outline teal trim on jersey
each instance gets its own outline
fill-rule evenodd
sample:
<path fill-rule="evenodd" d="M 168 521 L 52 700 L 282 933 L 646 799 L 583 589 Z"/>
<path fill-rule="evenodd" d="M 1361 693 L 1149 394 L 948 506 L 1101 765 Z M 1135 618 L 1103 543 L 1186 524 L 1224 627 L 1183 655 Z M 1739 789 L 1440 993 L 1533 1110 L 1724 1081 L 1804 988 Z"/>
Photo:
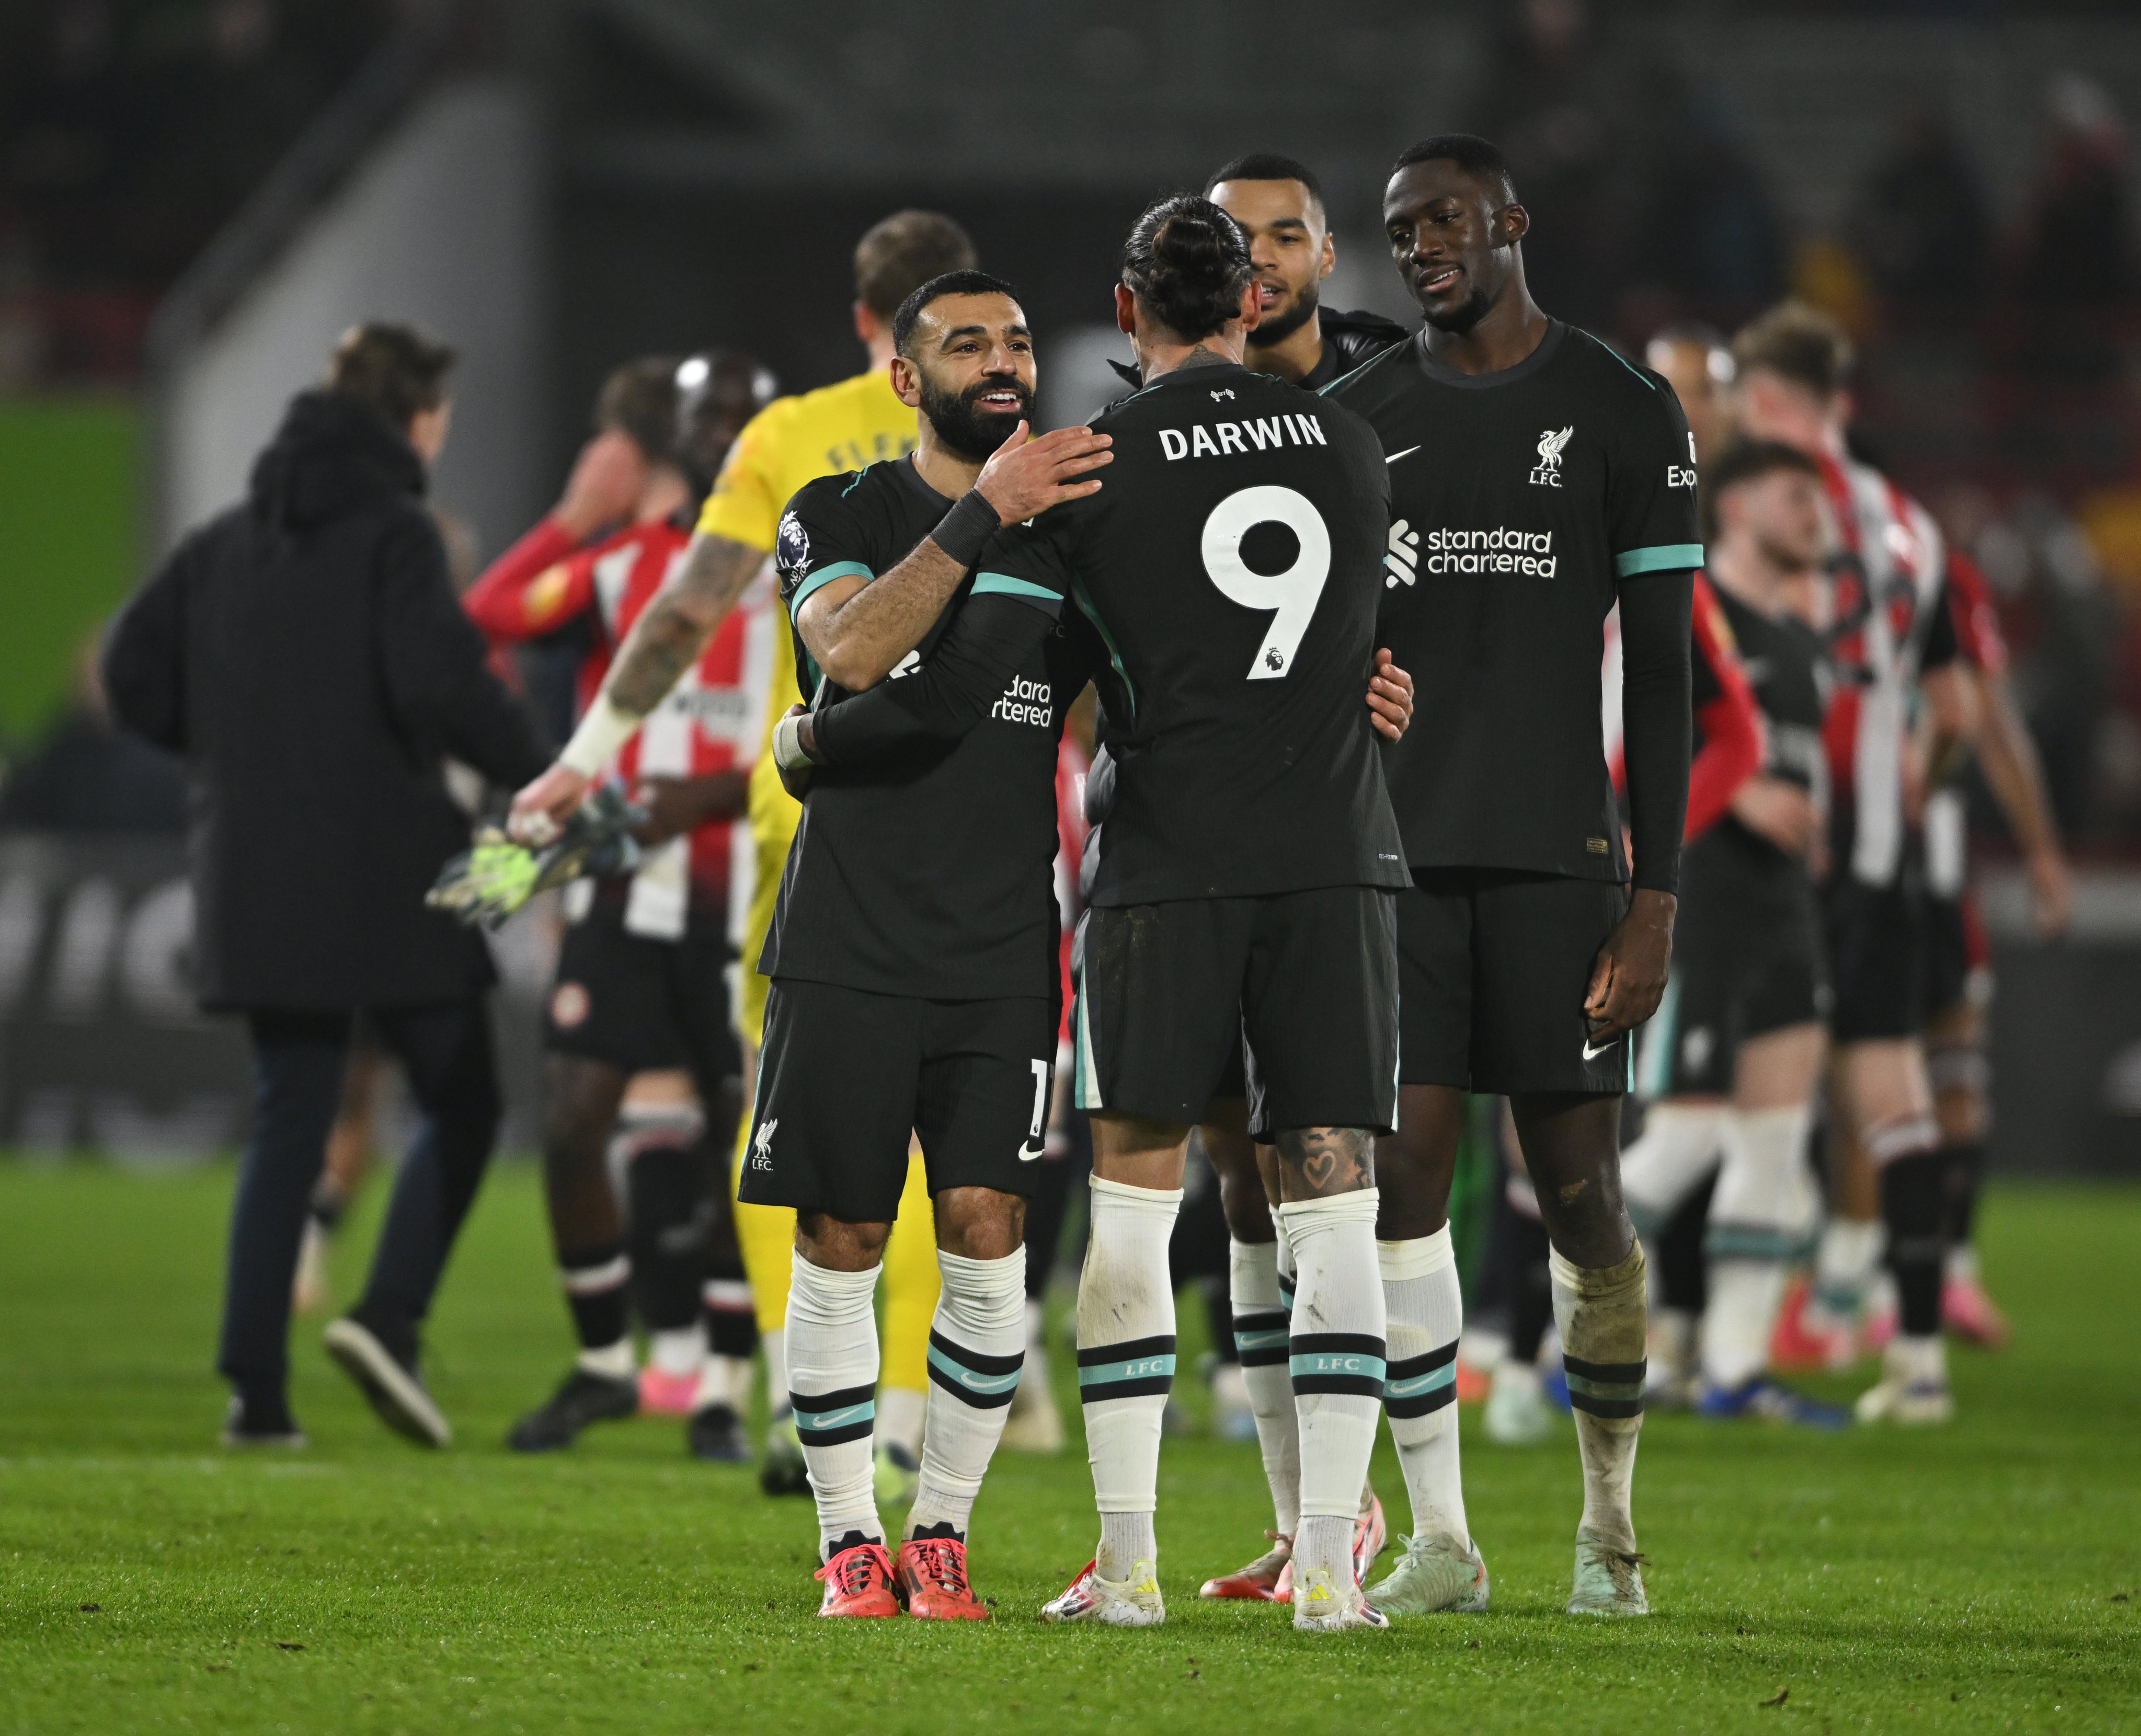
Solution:
<path fill-rule="evenodd" d="M 1456 1370 L 1454 1360 L 1424 1375 L 1385 1382 L 1385 1401 L 1420 1397 L 1454 1385 Z"/>
<path fill-rule="evenodd" d="M 973 595 L 999 594 L 1041 600 L 1060 606 L 1063 600 L 1061 594 L 1042 585 L 1008 575 L 991 572 L 981 572 L 977 574 L 972 588 Z"/>
<path fill-rule="evenodd" d="M 873 463 L 854 473 L 853 479 L 842 491 L 840 498 L 844 499 L 855 489 L 877 465 Z"/>
<path fill-rule="evenodd" d="M 1082 579 L 1073 581 L 1074 594 L 1080 609 L 1085 614 L 1102 638 L 1108 649 L 1111 663 L 1121 681 L 1130 704 L 1131 720 L 1134 721 L 1137 696 L 1122 660 L 1115 641 L 1097 610 Z"/>
<path fill-rule="evenodd" d="M 798 587 L 789 604 L 791 617 L 815 590 L 834 579 L 849 576 L 859 576 L 866 583 L 874 581 L 876 574 L 864 563 L 850 560 L 834 563 L 810 573 Z"/>
<path fill-rule="evenodd" d="M 826 1411 L 807 1411 L 799 1405 L 793 1412 L 798 1428 L 815 1433 L 840 1429 L 854 1424 L 874 1420 L 874 1403 L 873 1399 Z"/>
<path fill-rule="evenodd" d="M 1172 1379 L 1176 1373 L 1177 1355 L 1171 1353 L 1080 1366 L 1077 1371 L 1080 1389 L 1133 1380 Z"/>
<path fill-rule="evenodd" d="M 1623 552 L 1615 555 L 1615 568 L 1617 577 L 1627 578 L 1650 571 L 1694 569 L 1703 565 L 1704 548 L 1700 543 L 1651 546 Z"/>
<path fill-rule="evenodd" d="M 962 1390 L 990 1396 L 1012 1392 L 1019 1384 L 1021 1370 L 1016 1370 L 1003 1375 L 991 1375 L 974 1370 L 945 1354 L 935 1343 L 931 1344 L 927 1351 L 927 1361 Z"/>
<path fill-rule="evenodd" d="M 1572 327 L 1570 329 L 1580 332 L 1582 335 L 1589 338 L 1652 391 L 1658 390 L 1656 383 L 1633 365 L 1612 346 L 1582 328 Z"/>

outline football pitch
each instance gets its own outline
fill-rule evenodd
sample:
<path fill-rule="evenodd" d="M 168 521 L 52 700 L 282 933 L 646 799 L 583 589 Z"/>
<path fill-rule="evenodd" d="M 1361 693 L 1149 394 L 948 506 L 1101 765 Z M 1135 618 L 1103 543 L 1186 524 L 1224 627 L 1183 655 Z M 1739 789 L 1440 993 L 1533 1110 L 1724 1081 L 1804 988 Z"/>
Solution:
<path fill-rule="evenodd" d="M 504 1451 L 504 1430 L 561 1375 L 568 1345 L 529 1166 L 501 1166 L 478 1207 L 439 1305 L 426 1367 L 459 1438 L 433 1455 L 386 1434 L 324 1360 L 312 1321 L 294 1340 L 293 1405 L 315 1443 L 303 1454 L 233 1456 L 214 1444 L 224 1400 L 210 1365 L 228 1169 L 159 1176 L 0 1161 L 0 1727 L 10 1732 L 1049 1730 L 2122 1730 L 2141 1729 L 2141 1363 L 2134 1303 L 2141 1188 L 2008 1186 L 1986 1203 L 1984 1265 L 2017 1330 L 2004 1355 L 1956 1351 L 1954 1426 L 1827 1438 L 1655 1417 L 1644 1434 L 1636 1504 L 1654 1616 L 1612 1625 L 1564 1616 L 1578 1491 L 1572 1432 L 1536 1448 L 1496 1449 L 1464 1418 L 1469 1512 L 1495 1581 L 1492 1613 L 1400 1622 L 1388 1633 L 1298 1639 L 1272 1606 L 1199 1604 L 1196 1585 L 1258 1552 L 1269 1509 L 1254 1448 L 1194 1435 L 1167 1442 L 1159 1484 L 1166 1626 L 1144 1632 L 1044 1628 L 1033 1614 L 1089 1556 L 1096 1532 L 1081 1450 L 1047 1459 L 1001 1453 L 975 1516 L 975 1581 L 998 1608 L 990 1625 L 818 1622 L 809 1505 L 762 1497 L 751 1471 L 687 1461 L 678 1424 L 647 1420 L 595 1429 L 573 1453 L 532 1460 Z M 354 1285 L 374 1219 L 367 1214 L 337 1249 L 337 1281 Z M 1385 1438 L 1375 1470 L 1396 1530 L 1404 1528 L 1403 1489 Z M 1203 1315 L 1181 1309 L 1186 1353 Z"/>

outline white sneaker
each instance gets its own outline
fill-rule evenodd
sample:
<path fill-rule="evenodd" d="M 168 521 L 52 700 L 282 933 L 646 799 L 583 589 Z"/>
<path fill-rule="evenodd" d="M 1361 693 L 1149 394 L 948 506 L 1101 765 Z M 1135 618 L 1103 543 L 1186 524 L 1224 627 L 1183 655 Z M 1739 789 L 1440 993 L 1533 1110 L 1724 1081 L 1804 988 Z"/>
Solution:
<path fill-rule="evenodd" d="M 1401 1537 L 1397 1540 L 1403 1553 L 1391 1574 L 1366 1594 L 1371 1606 L 1386 1614 L 1477 1613 L 1488 1609 L 1492 1591 L 1487 1567 L 1477 1547 L 1443 1534 L 1436 1537 Z"/>
<path fill-rule="evenodd" d="M 1297 1573 L 1292 1596 L 1293 1626 L 1297 1632 L 1332 1633 L 1362 1628 L 1384 1629 L 1389 1626 L 1388 1618 L 1370 1603 L 1349 1574 L 1342 1581 L 1322 1567 Z"/>
<path fill-rule="evenodd" d="M 1915 1340 L 1900 1335 L 1890 1341 L 1883 1354 L 1883 1378 L 1859 1397 L 1853 1409 L 1858 1421 L 1868 1424 L 1889 1422 L 1906 1426 L 1937 1425 L 1952 1421 L 1954 1406 L 1947 1373 L 1944 1345 L 1938 1337 Z"/>
<path fill-rule="evenodd" d="M 1088 1562 L 1061 1594 L 1043 1606 L 1040 1619 L 1052 1623 L 1085 1621 L 1127 1627 L 1149 1627 L 1161 1625 L 1166 1616 L 1154 1561 L 1141 1559 L 1134 1562 L 1129 1579 L 1117 1583 L 1099 1576 L 1096 1561 Z"/>
<path fill-rule="evenodd" d="M 1483 1415 L 1483 1427 L 1489 1440 L 1501 1445 L 1531 1445 L 1544 1439 L 1553 1431 L 1553 1419 L 1541 1388 L 1540 1377 L 1533 1366 L 1507 1359 L 1496 1369 Z"/>
<path fill-rule="evenodd" d="M 1567 1607 L 1568 1614 L 1629 1618 L 1649 1615 L 1649 1609 L 1640 1570 L 1645 1557 L 1632 1550 L 1625 1550 L 1596 1536 L 1578 1530 L 1573 1596 Z"/>

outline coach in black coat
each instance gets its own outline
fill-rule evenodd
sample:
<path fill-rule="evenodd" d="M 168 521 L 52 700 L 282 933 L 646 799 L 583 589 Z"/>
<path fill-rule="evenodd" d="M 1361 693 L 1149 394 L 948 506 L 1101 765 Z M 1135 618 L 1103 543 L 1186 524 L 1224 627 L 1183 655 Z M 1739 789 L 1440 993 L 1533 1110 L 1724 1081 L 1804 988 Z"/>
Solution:
<path fill-rule="evenodd" d="M 352 1016 L 362 1010 L 405 1065 L 426 1124 L 400 1181 L 365 1298 L 328 1332 L 329 1348 L 393 1425 L 441 1445 L 448 1430 L 416 1374 L 417 1327 L 493 1145 L 500 1111 L 484 995 L 495 977 L 483 940 L 423 902 L 440 867 L 467 842 L 468 822 L 446 792 L 441 758 L 450 755 L 509 788 L 536 776 L 549 757 L 516 701 L 487 668 L 482 637 L 458 607 L 441 536 L 424 503 L 427 456 L 444 439 L 449 352 L 402 327 L 370 326 L 345 337 L 327 388 L 299 393 L 253 470 L 248 499 L 189 535 L 120 617 L 107 642 L 103 674 L 121 722 L 185 759 L 189 775 L 197 988 L 204 1006 L 248 1016 L 258 1059 L 258 1108 L 235 1205 L 220 1368 L 238 1389 L 226 1437 L 235 1441 L 296 1438 L 285 1399 L 289 1294 L 305 1209 L 337 1102 Z"/>

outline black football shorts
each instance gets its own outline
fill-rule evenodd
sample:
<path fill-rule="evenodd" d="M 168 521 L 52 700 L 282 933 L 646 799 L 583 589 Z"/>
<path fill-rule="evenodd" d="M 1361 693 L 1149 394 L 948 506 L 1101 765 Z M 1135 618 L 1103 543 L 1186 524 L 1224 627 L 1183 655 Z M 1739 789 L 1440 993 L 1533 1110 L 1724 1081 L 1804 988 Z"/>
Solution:
<path fill-rule="evenodd" d="M 921 1141 L 930 1194 L 972 1185 L 1030 1197 L 1038 1183 L 1056 1044 L 1057 1006 L 1046 997 L 941 1001 L 892 996 L 802 980 L 777 977 L 770 986 L 750 1144 L 743 1157 L 738 1197 L 746 1202 L 820 1212 L 848 1222 L 893 1222 L 908 1173 L 910 1131 Z"/>
<path fill-rule="evenodd" d="M 1882 886 L 1869 885 L 1840 868 L 1823 888 L 1822 904 L 1834 1000 L 1831 1018 L 1832 1035 L 1837 1043 L 1906 1039 L 1921 1035 L 1924 1024 L 1927 904 L 1922 888 L 1909 876 Z"/>
<path fill-rule="evenodd" d="M 741 1051 L 731 1021 L 725 970 L 732 952 L 717 924 L 692 925 L 679 940 L 666 940 L 633 934 L 624 927 L 625 901 L 599 893 L 584 917 L 566 928 L 544 1018 L 544 1045 L 549 1051 L 605 1062 L 629 1072 L 683 1069 L 692 1070 L 701 1086 L 741 1075 Z"/>
<path fill-rule="evenodd" d="M 1487 1093 L 1624 1093 L 1631 1084 L 1630 1045 L 1625 1035 L 1595 1049 L 1590 1041 L 1584 1003 L 1598 950 L 1629 906 L 1628 889 L 1617 883 L 1539 873 L 1484 868 L 1414 868 L 1415 887 L 1396 894 L 1402 1038 L 1402 1081 Z"/>
<path fill-rule="evenodd" d="M 1811 884 L 1799 869 L 1780 863 L 1774 872 L 1756 874 L 1719 853 L 1691 851 L 1684 859 L 1670 981 L 1657 1015 L 1638 1033 L 1638 1079 L 1646 1095 L 1731 1095 L 1739 1046 L 1750 1039 L 1827 1018 L 1831 1000 L 1819 912 Z"/>
<path fill-rule="evenodd" d="M 1194 899 L 1088 911 L 1085 921 L 1074 1026 L 1074 1101 L 1080 1109 L 1114 1109 L 1171 1123 L 1197 1124 L 1228 1084 L 1231 1061 L 1243 1057 L 1252 1134 L 1264 1140 L 1280 1129 L 1331 1126 L 1390 1132 L 1395 1126 L 1398 1014 L 1391 893 L 1385 889 L 1346 886 L 1260 897 Z"/>

